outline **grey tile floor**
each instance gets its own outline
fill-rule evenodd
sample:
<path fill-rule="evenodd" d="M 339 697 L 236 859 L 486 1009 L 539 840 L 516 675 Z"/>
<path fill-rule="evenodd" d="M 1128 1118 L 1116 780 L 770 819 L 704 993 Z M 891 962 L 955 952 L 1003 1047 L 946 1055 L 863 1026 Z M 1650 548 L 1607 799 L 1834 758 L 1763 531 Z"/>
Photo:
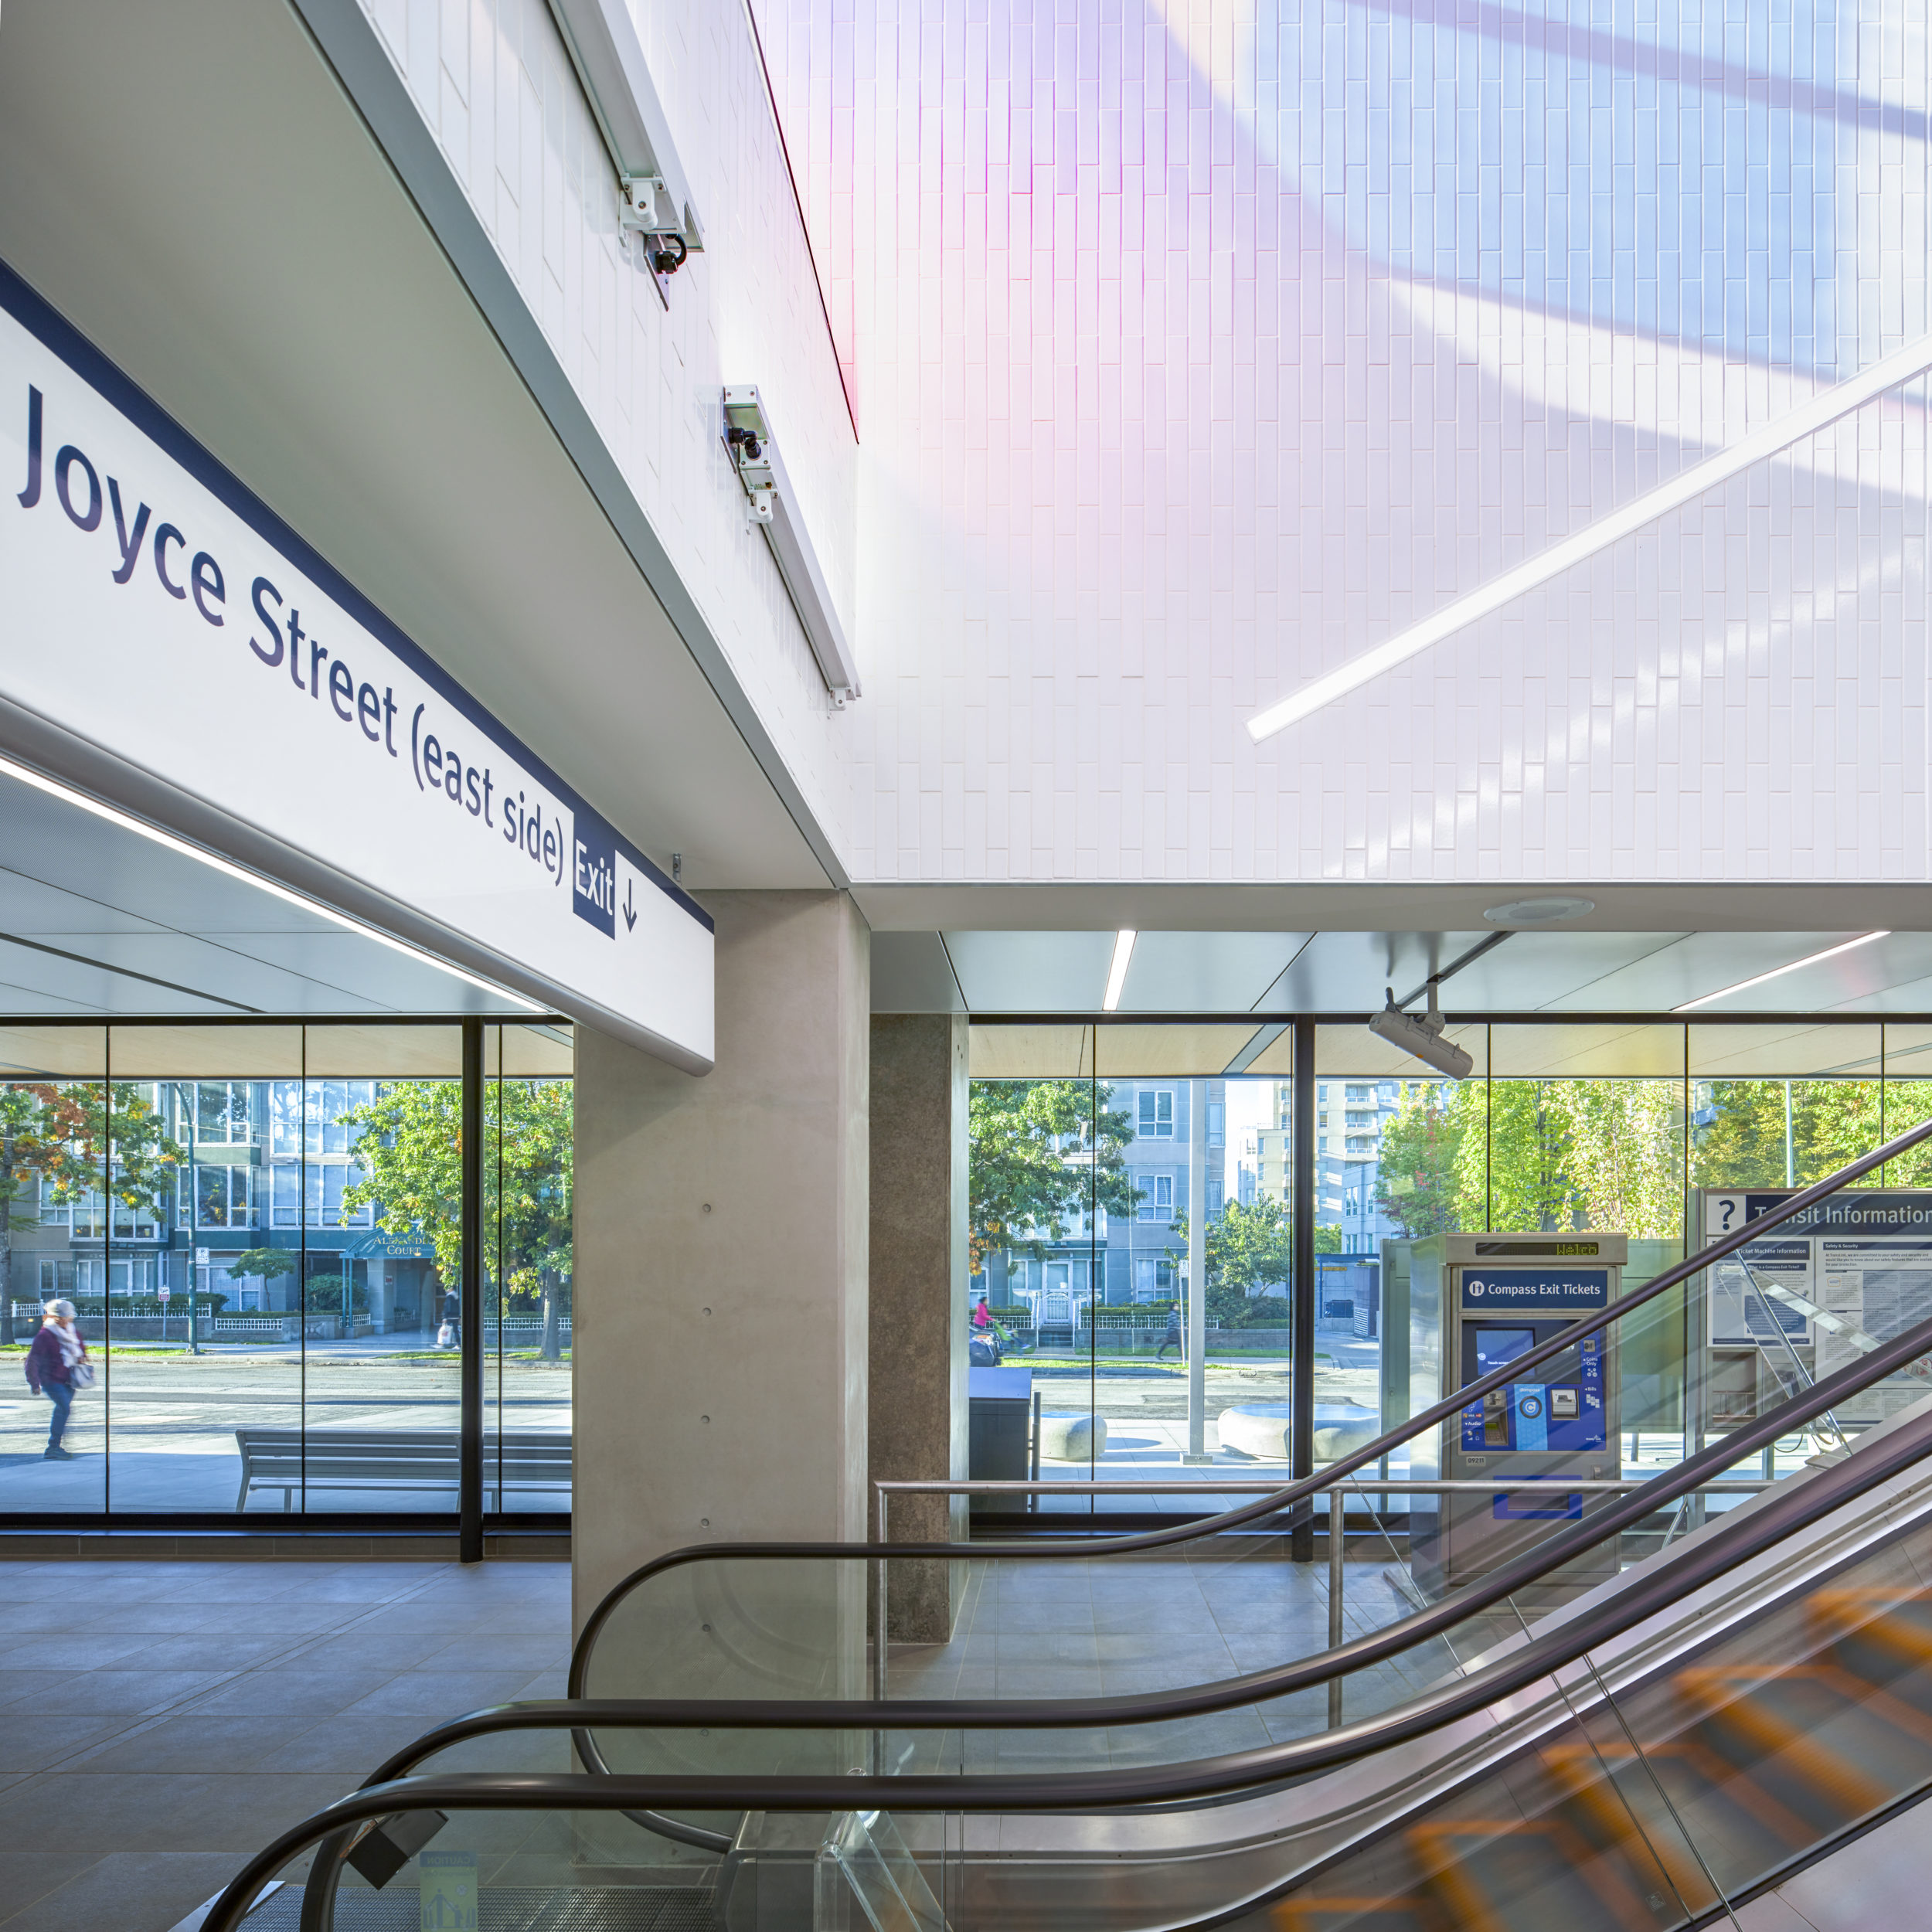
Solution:
<path fill-rule="evenodd" d="M 430 1562 L 197 1561 L 170 1562 L 0 1562 L 0 1929 L 20 1932 L 167 1932 L 281 1830 L 357 1784 L 382 1759 L 440 1719 L 507 1699 L 562 1695 L 570 1644 L 570 1566 L 563 1562 L 496 1560 L 471 1568 Z"/>
<path fill-rule="evenodd" d="M 569 1647 L 569 1570 L 563 1563 L 495 1561 L 469 1570 L 438 1562 L 0 1562 L 0 1932 L 168 1932 L 278 1832 L 358 1784 L 383 1758 L 441 1719 L 490 1702 L 562 1694 Z M 1281 1537 L 1247 1537 L 1121 1560 L 971 1563 L 957 1633 L 944 1645 L 893 1647 L 891 1693 L 1012 1697 L 1115 1695 L 1213 1682 L 1318 1652 L 1328 1644 L 1327 1566 L 1292 1563 Z M 1321 1689 L 1189 1719 L 1080 1732 L 1005 1732 L 912 1740 L 916 1764 L 1043 1769 L 1180 1760 L 1259 1746 L 1324 1726 L 1327 1694 Z M 447 1838 L 487 1852 L 491 1884 L 561 1883 L 609 1821 L 531 1818 L 527 1831 L 453 1820 Z M 1455 1661 L 1437 1645 L 1352 1679 L 1348 1715 L 1384 1707 L 1443 1674 Z M 1406 1609 L 1374 1560 L 1349 1563 L 1344 1621 L 1352 1637 L 1393 1620 Z M 563 1738 L 490 1740 L 440 1761 L 445 1768 L 565 1767 Z M 629 1838 L 609 1855 L 634 1863 Z"/>
<path fill-rule="evenodd" d="M 1226 1679 L 1316 1655 L 1328 1648 L 1328 1566 L 1291 1562 L 1284 1537 L 1224 1538 L 1173 1551 L 1091 1560 L 974 1562 L 957 1628 L 947 1645 L 893 1646 L 889 1681 L 893 1696 L 1073 1698 L 1150 1692 Z M 917 1740 L 917 1757 L 940 1767 L 1048 1770 L 1179 1760 L 1252 1748 L 1326 1727 L 1328 1692 L 1320 1688 L 1209 1715 L 1109 1730 L 977 1733 L 968 1739 Z M 1440 1642 L 1352 1675 L 1345 1693 L 1345 1715 L 1359 1718 L 1402 1700 L 1455 1667 L 1457 1658 Z M 1343 1600 L 1345 1635 L 1356 1638 L 1407 1615 L 1410 1608 L 1384 1577 L 1390 1553 L 1348 1563 Z"/>

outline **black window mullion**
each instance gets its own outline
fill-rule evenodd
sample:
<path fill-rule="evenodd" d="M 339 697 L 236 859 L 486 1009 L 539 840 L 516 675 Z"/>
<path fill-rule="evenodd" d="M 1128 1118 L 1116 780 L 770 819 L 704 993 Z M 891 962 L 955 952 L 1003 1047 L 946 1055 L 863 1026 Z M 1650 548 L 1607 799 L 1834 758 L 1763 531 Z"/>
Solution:
<path fill-rule="evenodd" d="M 481 1561 L 483 1553 L 483 1462 L 482 1230 L 484 1078 L 483 1056 L 485 1022 L 472 1015 L 461 1021 L 460 1340 L 459 1560 L 466 1563 Z"/>

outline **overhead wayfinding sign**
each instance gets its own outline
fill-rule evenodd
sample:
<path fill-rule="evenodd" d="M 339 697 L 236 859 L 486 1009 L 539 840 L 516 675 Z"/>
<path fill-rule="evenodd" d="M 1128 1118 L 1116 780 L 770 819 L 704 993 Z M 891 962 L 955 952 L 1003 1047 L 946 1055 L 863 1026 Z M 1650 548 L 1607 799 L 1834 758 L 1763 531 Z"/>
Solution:
<path fill-rule="evenodd" d="M 317 896 L 696 1071 L 712 1064 L 713 1030 L 713 933 L 710 919 L 396 627 L 4 265 L 0 270 L 0 743 L 41 720 L 243 829 L 251 852 L 291 854 L 291 866 L 257 865 L 308 892 L 332 879 L 345 889 Z M 172 827 L 195 835 L 210 821 L 205 810 Z"/>

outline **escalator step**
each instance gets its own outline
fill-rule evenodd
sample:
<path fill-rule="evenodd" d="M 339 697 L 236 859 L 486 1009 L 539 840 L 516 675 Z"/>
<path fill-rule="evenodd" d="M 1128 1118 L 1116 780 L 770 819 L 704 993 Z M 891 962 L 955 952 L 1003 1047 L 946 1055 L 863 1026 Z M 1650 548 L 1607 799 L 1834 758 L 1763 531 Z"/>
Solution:
<path fill-rule="evenodd" d="M 1932 1719 L 1836 1666 L 1808 1665 L 1795 1668 L 1760 1665 L 1708 1668 L 1679 1672 L 1677 1683 L 1706 1713 L 1696 1733 L 1808 1819 L 1849 1818 L 1888 1801 L 1903 1776 L 1912 1782 L 1932 1743 Z M 1794 1777 L 1804 1789 L 1805 1802 L 1796 1801 L 1789 1785 Z"/>
<path fill-rule="evenodd" d="M 1807 1600 L 1811 1617 L 1828 1638 L 1835 1639 L 1869 1630 L 1893 1645 L 1923 1658 L 1932 1658 L 1932 1594 L 1902 1586 L 1875 1586 L 1820 1590 Z"/>
<path fill-rule="evenodd" d="M 1559 1925 L 1570 1932 L 1650 1932 L 1657 1922 L 1619 1855 L 1598 1852 L 1572 1827 L 1560 1821 L 1469 1821 L 1413 1827 L 1405 1835 L 1427 1876 L 1421 1889 L 1448 1910 L 1453 1923 L 1471 1932 L 1543 1932 Z"/>
<path fill-rule="evenodd" d="M 712 1892 L 696 1887 L 610 1887 L 571 1889 L 484 1886 L 479 1899 L 479 1932 L 723 1932 Z M 380 1892 L 345 1886 L 338 1895 L 332 1922 L 333 1932 L 417 1932 L 420 1922 L 418 1896 L 413 1886 L 403 1882 Z M 247 1917 L 246 1932 L 298 1932 L 303 1888 L 286 1885 Z"/>

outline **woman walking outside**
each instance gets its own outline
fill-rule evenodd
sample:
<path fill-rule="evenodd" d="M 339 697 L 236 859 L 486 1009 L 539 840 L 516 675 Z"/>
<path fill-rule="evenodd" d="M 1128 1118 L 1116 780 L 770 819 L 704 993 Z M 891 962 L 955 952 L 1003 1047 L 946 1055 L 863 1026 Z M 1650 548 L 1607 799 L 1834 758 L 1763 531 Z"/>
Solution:
<path fill-rule="evenodd" d="M 71 1302 L 61 1298 L 46 1303 L 44 1323 L 36 1335 L 24 1361 L 28 1383 L 36 1394 L 45 1393 L 54 1406 L 44 1460 L 73 1460 L 74 1454 L 61 1446 L 75 1389 L 91 1385 L 95 1374 L 76 1323 L 76 1309 Z"/>

